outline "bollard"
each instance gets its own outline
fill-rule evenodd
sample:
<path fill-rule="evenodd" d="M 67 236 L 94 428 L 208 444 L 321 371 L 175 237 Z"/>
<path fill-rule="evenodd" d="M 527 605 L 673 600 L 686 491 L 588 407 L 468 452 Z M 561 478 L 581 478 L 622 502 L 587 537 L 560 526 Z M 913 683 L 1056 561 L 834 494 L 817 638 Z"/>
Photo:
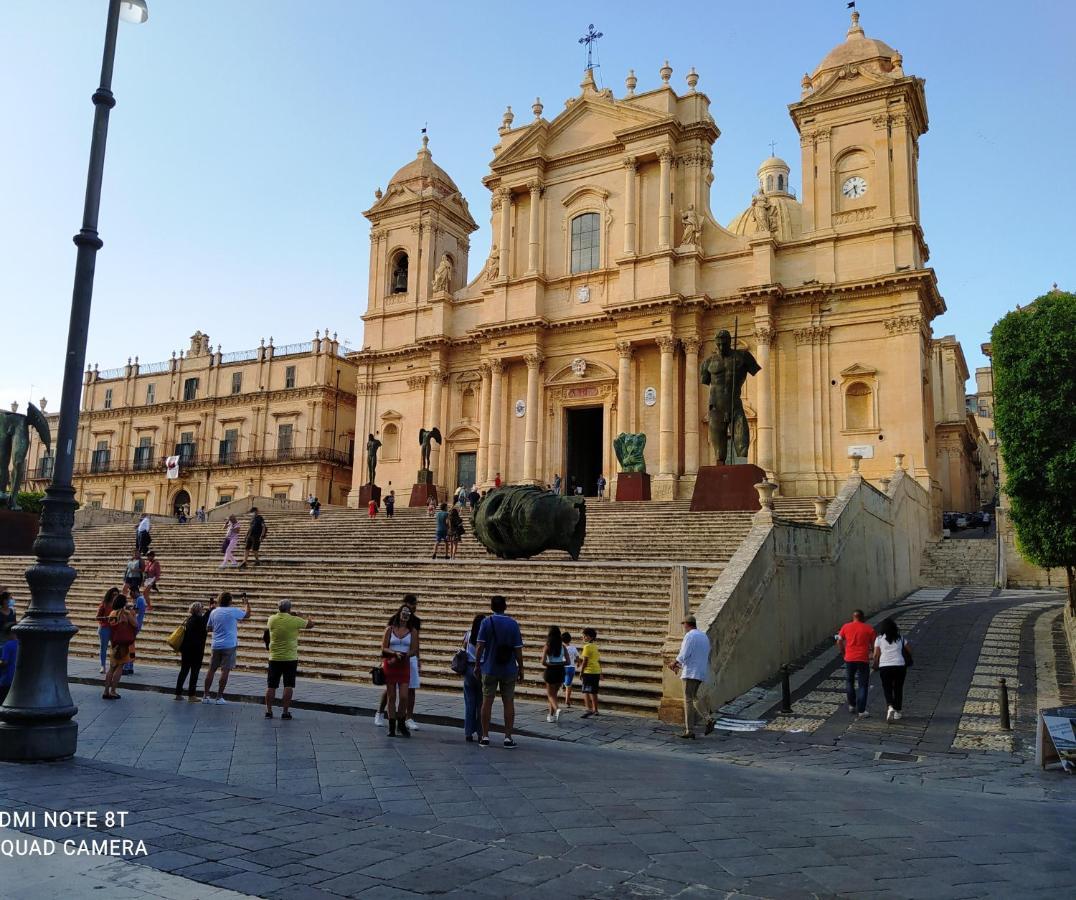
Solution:
<path fill-rule="evenodd" d="M 999 684 L 1000 727 L 1004 731 L 1011 731 L 1011 727 L 1009 709 L 1009 703 L 1007 683 L 1005 678 L 1001 676 Z"/>
<path fill-rule="evenodd" d="M 792 713 L 790 681 L 789 676 L 789 669 L 785 664 L 782 668 L 782 690 L 781 713 Z"/>

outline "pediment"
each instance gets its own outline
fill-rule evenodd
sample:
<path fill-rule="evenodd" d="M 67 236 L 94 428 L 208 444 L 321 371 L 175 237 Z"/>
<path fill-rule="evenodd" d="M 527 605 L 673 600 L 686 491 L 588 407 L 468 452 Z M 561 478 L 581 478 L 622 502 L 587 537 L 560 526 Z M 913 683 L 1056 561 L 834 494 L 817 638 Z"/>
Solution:
<path fill-rule="evenodd" d="M 472 426 L 466 425 L 461 425 L 456 427 L 453 431 L 446 436 L 446 441 L 458 441 L 477 440 L 480 436 L 478 430 Z"/>
<path fill-rule="evenodd" d="M 858 378 L 874 378 L 877 374 L 877 369 L 858 363 L 856 363 L 840 371 L 841 377 L 846 380 Z"/>
<path fill-rule="evenodd" d="M 846 66 L 833 72 L 825 83 L 818 87 L 804 100 L 808 102 L 823 99 L 828 99 L 881 86 L 889 86 L 893 84 L 893 78 L 871 70 L 869 63 L 859 63 Z"/>
<path fill-rule="evenodd" d="M 397 421 L 401 420 L 403 418 L 400 413 L 392 409 L 388 409 L 381 413 L 379 418 L 384 422 Z"/>

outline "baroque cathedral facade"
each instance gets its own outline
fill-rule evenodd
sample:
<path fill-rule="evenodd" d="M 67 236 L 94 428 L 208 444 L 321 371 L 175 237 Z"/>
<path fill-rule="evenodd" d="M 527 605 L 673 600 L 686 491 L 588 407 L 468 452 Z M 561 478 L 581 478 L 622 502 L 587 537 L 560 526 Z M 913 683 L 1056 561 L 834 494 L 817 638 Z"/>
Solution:
<path fill-rule="evenodd" d="M 405 497 L 419 466 L 418 429 L 438 427 L 444 439 L 430 458 L 437 485 L 447 490 L 495 481 L 548 484 L 556 474 L 592 495 L 599 474 L 616 479 L 612 440 L 620 432 L 644 432 L 654 499 L 689 498 L 699 466 L 713 463 L 707 428 L 708 398 L 698 374 L 719 330 L 728 329 L 762 366 L 743 391 L 752 440 L 748 460 L 764 469 L 785 496 L 832 496 L 849 471 L 848 455 L 858 452 L 864 477 L 876 480 L 892 473 L 896 453 L 912 476 L 937 494 L 931 321 L 945 310 L 919 221 L 918 144 L 928 125 L 924 80 L 905 73 L 900 52 L 865 34 L 855 12 L 846 36 L 801 83 L 799 100 L 789 107 L 801 144 L 801 195 L 793 196 L 787 162 L 771 156 L 758 169 L 758 189 L 743 213 L 725 226 L 711 214 L 712 148 L 720 133 L 694 69 L 679 94 L 666 62 L 656 89 L 640 91 L 632 73 L 621 96 L 597 86 L 587 70 L 578 93 L 550 118 L 536 101 L 531 122 L 519 126 L 507 111 L 484 183 L 491 193 L 492 249 L 483 263 L 471 264 L 469 237 L 478 227 L 452 177 L 435 164 L 425 138 L 416 158 L 398 171 L 365 214 L 372 224 L 364 349 L 349 359 L 358 364 L 355 430 L 360 447 L 368 433 L 382 441 L 377 481 Z M 366 470 L 356 465 L 349 502 L 356 504 Z"/>

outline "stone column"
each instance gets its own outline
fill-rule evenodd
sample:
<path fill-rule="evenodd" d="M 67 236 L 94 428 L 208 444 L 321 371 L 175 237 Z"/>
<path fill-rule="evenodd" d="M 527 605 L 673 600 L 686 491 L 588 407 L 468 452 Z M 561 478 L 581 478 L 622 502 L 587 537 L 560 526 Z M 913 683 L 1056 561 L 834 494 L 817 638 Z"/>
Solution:
<path fill-rule="evenodd" d="M 625 204 L 624 246 L 623 251 L 626 256 L 635 254 L 637 229 L 636 220 L 636 206 L 637 162 L 634 156 L 626 156 L 623 161 L 625 176 L 624 190 Z"/>
<path fill-rule="evenodd" d="M 543 357 L 541 353 L 534 353 L 524 357 L 527 368 L 527 388 L 524 453 L 524 481 L 528 483 L 537 483 L 537 466 L 538 428 L 540 415 L 539 388 L 539 379 Z"/>
<path fill-rule="evenodd" d="M 671 245 L 671 169 L 673 156 L 671 150 L 663 150 L 659 156 L 660 166 L 659 194 L 658 239 L 659 249 L 669 249 Z"/>
<path fill-rule="evenodd" d="M 445 379 L 445 373 L 439 368 L 432 368 L 430 375 L 431 381 L 430 406 L 427 416 L 427 423 L 420 426 L 427 429 L 440 428 L 440 420 L 442 389 Z M 434 474 L 436 484 L 438 475 L 440 458 L 440 445 L 433 441 L 431 445 L 430 462 L 430 469 Z"/>
<path fill-rule="evenodd" d="M 502 427 L 502 376 L 504 369 L 503 362 L 499 359 L 492 359 L 490 363 L 491 376 L 487 476 L 487 482 L 492 482 L 501 466 Z M 502 480 L 505 475 L 502 471 Z"/>
<path fill-rule="evenodd" d="M 540 243 L 539 239 L 540 217 L 540 202 L 542 187 L 541 181 L 533 180 L 528 185 L 530 196 L 527 274 L 537 274 L 539 269 Z"/>
<path fill-rule="evenodd" d="M 632 392 L 631 383 L 631 364 L 633 353 L 633 348 L 630 341 L 617 341 L 616 348 L 619 356 L 618 373 L 617 414 L 617 428 L 619 432 L 629 432 L 631 428 Z"/>
<path fill-rule="evenodd" d="M 490 416 L 490 389 L 491 373 L 490 366 L 484 363 L 480 366 L 481 378 L 481 384 L 479 400 L 479 441 L 476 459 L 476 473 L 475 480 L 480 485 L 484 484 L 487 480 L 489 430 Z"/>
<path fill-rule="evenodd" d="M 512 204 L 510 190 L 506 188 L 500 188 L 501 217 L 500 224 L 500 246 L 498 278 L 508 278 L 510 271 L 511 210 Z"/>
<path fill-rule="evenodd" d="M 699 420 L 698 416 L 699 390 L 699 367 L 698 356 L 700 339 L 696 337 L 687 337 L 682 340 L 685 353 L 684 395 L 685 399 L 684 430 L 685 434 L 684 471 L 686 475 L 697 474 L 699 465 Z"/>
<path fill-rule="evenodd" d="M 674 372 L 674 352 L 676 345 L 676 339 L 669 335 L 656 338 L 661 355 L 660 360 L 660 425 L 659 448 L 659 475 L 674 475 L 675 463 L 674 431 L 675 409 Z"/>
<path fill-rule="evenodd" d="M 776 338 L 776 332 L 768 308 L 764 306 L 759 308 L 755 321 L 755 329 L 757 341 L 756 352 L 756 360 L 761 368 L 757 378 L 757 460 L 759 467 L 765 471 L 768 480 L 778 482 L 775 466 L 775 422 L 773 398 L 773 388 L 774 382 L 770 358 L 770 349 Z"/>

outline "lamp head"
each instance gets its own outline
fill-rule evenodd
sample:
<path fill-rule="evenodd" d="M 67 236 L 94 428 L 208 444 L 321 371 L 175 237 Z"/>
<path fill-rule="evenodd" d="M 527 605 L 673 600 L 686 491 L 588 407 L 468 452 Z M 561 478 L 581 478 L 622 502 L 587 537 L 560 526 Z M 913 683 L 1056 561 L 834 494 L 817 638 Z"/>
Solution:
<path fill-rule="evenodd" d="M 124 21 L 136 24 L 140 24 L 146 22 L 148 18 L 148 11 L 146 0 L 121 0 L 120 7 L 120 16 Z"/>

